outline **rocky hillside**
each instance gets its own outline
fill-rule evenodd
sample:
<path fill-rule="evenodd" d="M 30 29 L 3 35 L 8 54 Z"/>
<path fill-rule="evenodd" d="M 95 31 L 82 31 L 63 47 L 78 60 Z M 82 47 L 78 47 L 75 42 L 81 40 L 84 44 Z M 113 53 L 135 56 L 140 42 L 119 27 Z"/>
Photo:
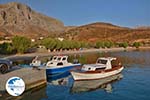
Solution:
<path fill-rule="evenodd" d="M 0 35 L 1 37 L 8 36 L 12 36 L 18 34 L 18 35 L 22 35 L 30 37 L 33 37 L 46 36 L 59 33 L 64 31 L 65 30 L 64 25 L 62 22 L 54 18 L 50 17 L 44 15 L 34 11 L 29 7 L 26 5 L 20 3 L 12 2 L 11 3 L 3 4 L 0 5 Z"/>
<path fill-rule="evenodd" d="M 76 40 L 89 41 L 93 42 L 98 41 L 105 41 L 105 40 L 117 42 L 125 42 L 123 41 L 132 42 L 137 42 L 137 41 L 141 42 L 145 41 L 143 42 L 150 42 L 150 28 L 140 28 L 134 29 L 123 27 L 118 26 L 110 24 L 111 23 L 107 23 L 97 22 L 99 23 L 94 23 L 86 25 L 81 26 L 68 30 L 65 34 L 66 37 Z"/>
<path fill-rule="evenodd" d="M 70 39 L 82 41 L 88 41 L 92 42 L 99 41 L 108 41 L 106 40 L 117 42 L 125 42 L 123 41 L 132 42 L 146 42 L 150 43 L 150 27 L 139 27 L 134 29 L 123 27 L 117 26 L 109 23 L 105 23 L 99 22 L 81 26 L 77 27 L 78 26 L 69 26 L 65 27 L 63 23 L 55 18 L 49 17 L 34 11 L 29 7 L 26 5 L 20 3 L 12 2 L 11 3 L 3 4 L 0 5 L 0 38 L 8 36 L 6 37 L 17 35 L 21 35 L 26 36 L 31 38 L 53 36 L 63 36 L 68 39 L 69 38 Z"/>

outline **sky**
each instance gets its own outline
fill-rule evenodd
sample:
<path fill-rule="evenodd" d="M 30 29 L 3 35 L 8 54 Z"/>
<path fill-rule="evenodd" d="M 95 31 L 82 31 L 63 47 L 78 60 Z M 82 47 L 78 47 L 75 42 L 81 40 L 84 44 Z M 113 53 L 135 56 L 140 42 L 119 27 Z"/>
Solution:
<path fill-rule="evenodd" d="M 150 26 L 150 0 L 0 0 L 0 4 L 3 4 L 9 2 L 15 2 L 13 1 L 19 2 L 25 4 L 29 6 L 34 10 L 48 16 L 53 17 L 60 20 L 67 26 L 78 26 L 96 22 L 105 22 L 110 23 L 121 26 L 128 27 L 148 26 Z"/>

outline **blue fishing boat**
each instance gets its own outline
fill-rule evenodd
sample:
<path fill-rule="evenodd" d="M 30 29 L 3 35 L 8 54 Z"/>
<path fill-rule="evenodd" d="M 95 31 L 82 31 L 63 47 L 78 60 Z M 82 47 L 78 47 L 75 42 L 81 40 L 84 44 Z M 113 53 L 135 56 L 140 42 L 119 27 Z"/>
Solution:
<path fill-rule="evenodd" d="M 55 56 L 51 59 L 53 60 L 48 61 L 46 65 L 46 73 L 47 75 L 52 74 L 56 74 L 65 72 L 70 70 L 76 67 L 78 67 L 82 65 L 79 63 L 69 63 L 68 60 L 68 56 Z"/>

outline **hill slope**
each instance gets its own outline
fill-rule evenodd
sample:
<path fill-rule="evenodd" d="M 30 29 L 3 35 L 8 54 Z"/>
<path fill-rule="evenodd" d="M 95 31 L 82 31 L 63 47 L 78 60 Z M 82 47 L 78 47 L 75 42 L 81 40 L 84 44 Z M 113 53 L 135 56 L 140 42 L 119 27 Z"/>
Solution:
<path fill-rule="evenodd" d="M 63 32 L 65 28 L 64 29 L 64 24 L 60 21 L 54 18 L 46 16 L 42 14 L 38 13 L 34 11 L 29 7 L 23 4 L 14 2 L 13 2 L 1 5 L 0 6 L 0 36 L 10 36 L 18 34 L 20 35 L 24 35 L 30 37 L 45 36 L 53 34 L 51 33 L 57 34 L 55 33 Z"/>
<path fill-rule="evenodd" d="M 118 26 L 110 24 L 111 23 L 107 23 L 97 22 L 99 23 L 94 23 L 86 25 L 81 26 L 68 30 L 65 34 L 66 37 L 71 38 L 75 40 L 86 41 L 92 41 L 90 42 L 101 41 L 99 40 L 103 41 L 107 40 L 117 42 L 122 42 L 126 41 L 129 42 L 142 41 L 140 42 L 146 41 L 150 41 L 150 29 L 146 28 L 148 29 L 134 29 L 123 27 Z"/>
<path fill-rule="evenodd" d="M 46 16 L 42 14 L 36 12 L 26 5 L 20 3 L 13 2 L 9 3 L 0 5 L 0 37 L 12 36 L 17 35 L 21 35 L 33 38 L 44 36 L 44 37 L 51 36 L 58 36 L 67 38 L 75 40 L 84 41 L 88 41 L 92 42 L 99 41 L 108 41 L 106 40 L 117 42 L 125 42 L 123 41 L 132 42 L 138 41 L 141 42 L 149 42 L 150 44 L 150 27 L 139 27 L 135 29 L 117 26 L 109 23 L 105 23 L 101 22 L 93 23 L 77 27 L 78 26 L 71 26 L 65 27 L 63 23 L 63 22 L 60 21 L 54 18 Z"/>

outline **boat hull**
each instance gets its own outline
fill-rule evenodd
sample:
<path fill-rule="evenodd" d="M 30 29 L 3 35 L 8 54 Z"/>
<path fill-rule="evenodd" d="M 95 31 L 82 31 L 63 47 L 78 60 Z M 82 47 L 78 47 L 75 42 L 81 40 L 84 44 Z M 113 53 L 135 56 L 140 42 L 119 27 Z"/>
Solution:
<path fill-rule="evenodd" d="M 61 73 L 63 73 L 72 69 L 73 68 L 81 66 L 81 64 L 74 64 L 76 65 L 65 66 L 57 68 L 46 68 L 46 75 L 56 74 Z"/>
<path fill-rule="evenodd" d="M 92 80 L 82 81 L 74 81 L 74 82 L 72 86 L 70 91 L 72 92 L 70 93 L 77 93 L 86 92 L 93 91 L 97 89 L 105 89 L 107 85 L 107 84 L 111 84 L 112 82 L 117 81 L 123 78 L 123 75 L 121 74 L 117 74 L 106 78 L 94 80 L 90 81 Z"/>
<path fill-rule="evenodd" d="M 68 71 L 66 72 L 52 75 L 48 75 L 47 77 L 47 81 L 50 82 L 57 80 L 62 79 L 69 76 L 70 74 L 70 72 Z"/>
<path fill-rule="evenodd" d="M 29 68 L 27 67 L 31 68 L 32 67 L 44 68 L 45 66 L 45 64 L 42 64 L 38 66 L 34 66 L 29 64 L 19 64 L 20 68 L 21 67 Z"/>
<path fill-rule="evenodd" d="M 124 68 L 125 67 L 118 67 L 117 69 L 108 71 L 107 70 L 103 72 L 88 72 L 90 73 L 86 72 L 88 73 L 83 72 L 79 72 L 71 71 L 71 75 L 72 75 L 74 80 L 78 81 L 79 80 L 92 80 L 104 78 L 115 75 L 121 72 Z"/>

